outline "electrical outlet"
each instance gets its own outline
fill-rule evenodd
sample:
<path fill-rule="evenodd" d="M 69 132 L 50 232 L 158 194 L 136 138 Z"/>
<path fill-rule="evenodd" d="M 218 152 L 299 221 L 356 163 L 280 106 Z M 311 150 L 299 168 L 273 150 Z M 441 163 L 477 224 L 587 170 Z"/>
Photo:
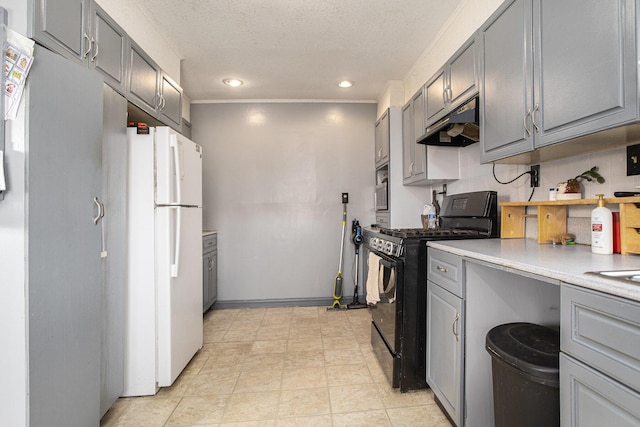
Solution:
<path fill-rule="evenodd" d="M 540 165 L 534 165 L 530 167 L 530 187 L 539 187 L 540 185 Z"/>
<path fill-rule="evenodd" d="M 635 145 L 627 146 L 627 176 L 640 175 L 640 144 Z"/>

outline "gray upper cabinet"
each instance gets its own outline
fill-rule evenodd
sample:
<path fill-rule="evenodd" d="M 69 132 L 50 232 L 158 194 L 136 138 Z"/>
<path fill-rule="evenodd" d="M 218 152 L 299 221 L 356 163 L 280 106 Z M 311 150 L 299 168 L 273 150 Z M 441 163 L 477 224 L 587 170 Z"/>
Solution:
<path fill-rule="evenodd" d="M 425 146 L 416 142 L 416 138 L 420 136 L 424 133 L 424 92 L 422 87 L 403 108 L 402 112 L 403 128 L 402 126 L 403 150 L 403 184 L 406 185 L 416 183 L 425 180 L 426 164 Z"/>
<path fill-rule="evenodd" d="M 31 18 L 30 36 L 49 49 L 99 72 L 106 83 L 134 104 L 163 123 L 181 132 L 183 91 L 181 87 L 166 74 L 160 68 L 126 33 L 105 11 L 92 0 L 29 0 Z"/>
<path fill-rule="evenodd" d="M 434 183 L 459 179 L 459 152 L 457 148 L 431 146 L 416 143 L 417 139 L 425 133 L 425 95 L 428 90 L 426 86 L 418 91 L 402 109 L 403 168 L 403 185 L 430 185 Z"/>
<path fill-rule="evenodd" d="M 445 76 L 445 68 L 443 67 L 425 85 L 426 99 L 425 115 L 427 124 L 431 124 L 445 115 L 447 111 L 446 99 L 447 93 L 447 80 Z"/>
<path fill-rule="evenodd" d="M 425 125 L 429 126 L 447 114 L 478 93 L 478 65 L 479 55 L 478 46 L 475 33 L 471 38 L 464 43 L 448 61 L 427 83 L 425 87 L 426 98 L 425 117 Z M 424 131 L 415 137 L 421 136 Z"/>
<path fill-rule="evenodd" d="M 126 74 L 128 67 L 127 62 L 128 58 L 127 54 L 128 38 L 124 30 L 113 21 L 97 4 L 93 3 L 91 16 L 92 18 L 92 45 L 92 53 L 89 59 L 89 65 L 102 74 L 105 82 L 115 90 L 124 95 L 126 90 Z"/>
<path fill-rule="evenodd" d="M 33 10 L 30 35 L 46 47 L 68 58 L 78 62 L 84 62 L 91 50 L 90 22 L 89 17 L 91 0 L 59 0 L 55 1 L 39 0 L 34 0 L 29 3 Z"/>
<path fill-rule="evenodd" d="M 158 110 L 162 117 L 164 123 L 170 123 L 175 126 L 181 126 L 182 112 L 182 88 L 176 83 L 166 74 L 162 73 L 160 84 L 160 90 L 159 94 L 160 98 L 160 103 Z"/>
<path fill-rule="evenodd" d="M 638 118 L 636 32 L 636 11 L 635 0 L 617 0 L 610 2 L 590 2 L 587 8 L 581 0 L 571 0 L 560 2 L 549 0 L 508 0 L 481 28 L 482 51 L 481 66 L 481 138 L 482 162 L 488 162 L 505 158 L 570 139 L 607 129 L 634 121 Z"/>
<path fill-rule="evenodd" d="M 90 0 L 59 0 L 54 2 L 43 0 L 34 0 L 32 4 L 33 10 L 33 16 L 32 37 L 46 47 L 69 59 L 85 64 L 101 73 L 104 77 L 104 81 L 121 94 L 125 94 L 126 74 L 126 46 L 128 38 L 125 32 L 94 2 Z"/>
<path fill-rule="evenodd" d="M 389 110 L 387 109 L 376 123 L 375 126 L 375 167 L 378 168 L 383 165 L 388 164 L 389 160 L 390 134 L 389 131 Z"/>
<path fill-rule="evenodd" d="M 131 41 L 129 54 L 130 58 L 129 89 L 129 97 L 135 101 L 134 103 L 148 113 L 154 115 L 156 114 L 156 109 L 160 106 L 160 102 L 157 89 L 161 73 L 159 66 L 135 43 Z"/>
<path fill-rule="evenodd" d="M 166 124 L 175 128 L 180 132 L 182 113 L 182 89 L 166 74 L 159 67 L 135 42 L 130 41 L 130 54 L 129 91 L 128 96 L 132 102 L 149 114 L 157 118 Z"/>

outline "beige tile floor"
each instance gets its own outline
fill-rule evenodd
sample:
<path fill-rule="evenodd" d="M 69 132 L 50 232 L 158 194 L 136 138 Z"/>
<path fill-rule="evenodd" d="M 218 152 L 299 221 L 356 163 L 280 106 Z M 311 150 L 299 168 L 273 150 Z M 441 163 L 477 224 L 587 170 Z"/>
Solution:
<path fill-rule="evenodd" d="M 327 311 L 325 307 L 288 307 L 279 308 L 230 309 L 209 311 L 204 318 L 204 345 L 172 386 L 161 389 L 155 397 L 120 398 L 101 421 L 101 427 L 239 426 L 407 426 L 450 427 L 449 423 L 434 401 L 430 389 L 403 393 L 390 387 L 373 354 L 370 344 L 370 319 L 367 310 Z"/>

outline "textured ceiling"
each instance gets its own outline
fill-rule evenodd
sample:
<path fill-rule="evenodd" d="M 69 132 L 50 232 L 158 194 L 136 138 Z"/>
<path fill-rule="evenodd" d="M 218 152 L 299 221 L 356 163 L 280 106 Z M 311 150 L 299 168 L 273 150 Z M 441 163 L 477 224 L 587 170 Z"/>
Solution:
<path fill-rule="evenodd" d="M 422 53 L 429 45 L 458 5 L 465 0 L 180 0 L 130 0 L 146 11 L 182 55 L 181 85 L 192 100 L 256 99 L 321 99 L 376 100 L 385 88 L 387 80 L 402 80 Z M 239 88 L 228 88 L 221 83 L 224 78 L 238 78 L 246 83 Z M 338 89 L 337 82 L 345 79 L 353 80 L 356 84 L 350 89 Z"/>

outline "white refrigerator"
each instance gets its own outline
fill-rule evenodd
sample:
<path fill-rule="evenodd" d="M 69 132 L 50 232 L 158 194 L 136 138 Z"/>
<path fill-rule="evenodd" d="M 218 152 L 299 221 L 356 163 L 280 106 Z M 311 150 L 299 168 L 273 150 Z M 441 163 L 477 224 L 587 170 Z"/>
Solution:
<path fill-rule="evenodd" d="M 149 134 L 137 134 L 137 128 L 127 128 L 129 154 L 127 304 L 124 396 L 154 395 L 160 387 L 171 385 L 203 343 L 202 292 L 202 151 L 200 146 L 167 127 L 149 128 Z"/>

